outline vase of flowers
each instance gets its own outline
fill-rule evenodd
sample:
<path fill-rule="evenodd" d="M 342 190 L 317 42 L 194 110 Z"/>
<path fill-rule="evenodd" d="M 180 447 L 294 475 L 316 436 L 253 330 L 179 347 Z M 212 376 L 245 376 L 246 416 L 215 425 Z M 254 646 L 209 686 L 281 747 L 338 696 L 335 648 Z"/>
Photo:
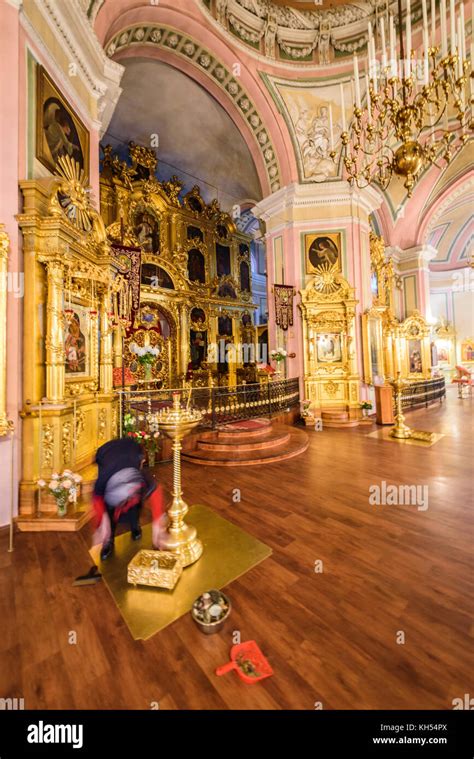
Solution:
<path fill-rule="evenodd" d="M 149 345 L 145 346 L 140 346 L 133 342 L 130 346 L 130 351 L 136 355 L 139 363 L 144 367 L 145 379 L 148 382 L 152 380 L 152 368 L 155 363 L 157 358 L 160 353 L 160 349 Z"/>
<path fill-rule="evenodd" d="M 132 430 L 126 433 L 126 437 L 130 437 L 145 448 L 147 456 L 147 463 L 149 467 L 154 467 L 156 460 L 156 454 L 159 444 L 159 431 L 149 432 L 138 430 Z"/>
<path fill-rule="evenodd" d="M 373 405 L 370 401 L 364 401 L 360 403 L 360 407 L 362 411 L 363 415 L 364 418 L 368 416 L 368 412 L 372 409 Z"/>
<path fill-rule="evenodd" d="M 284 361 L 288 355 L 286 350 L 280 347 L 280 348 L 272 350 L 270 353 L 270 359 L 277 363 L 277 368 L 275 372 L 275 378 L 279 378 L 281 375 L 281 370 L 279 369 L 280 363 Z"/>
<path fill-rule="evenodd" d="M 76 504 L 80 485 L 82 481 L 82 476 L 67 469 L 61 474 L 53 473 L 47 486 L 50 493 L 54 498 L 56 503 L 57 515 L 63 518 L 67 513 L 68 504 Z M 37 483 L 40 488 L 46 487 L 46 482 L 41 479 Z"/>

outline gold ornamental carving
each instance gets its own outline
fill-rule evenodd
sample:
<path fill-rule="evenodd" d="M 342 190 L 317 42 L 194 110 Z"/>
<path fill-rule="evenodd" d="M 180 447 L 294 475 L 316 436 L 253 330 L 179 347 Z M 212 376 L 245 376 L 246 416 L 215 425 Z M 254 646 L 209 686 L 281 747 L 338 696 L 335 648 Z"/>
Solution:
<path fill-rule="evenodd" d="M 332 397 L 333 397 L 338 393 L 339 389 L 339 383 L 336 383 L 331 380 L 324 385 L 324 389 L 327 394 Z"/>
<path fill-rule="evenodd" d="M 71 464 L 72 435 L 72 425 L 70 421 L 68 421 L 63 423 L 62 428 L 62 455 L 63 463 L 66 465 Z"/>
<path fill-rule="evenodd" d="M 52 468 L 53 464 L 54 444 L 54 428 L 52 424 L 47 423 L 42 426 L 42 462 L 45 468 Z"/>
<path fill-rule="evenodd" d="M 10 433 L 12 429 L 12 423 L 8 420 L 6 410 L 6 391 L 7 369 L 6 361 L 7 353 L 7 287 L 8 265 L 8 256 L 10 241 L 3 224 L 0 224 L 0 437 L 4 436 Z"/>
<path fill-rule="evenodd" d="M 100 441 L 104 440 L 106 436 L 107 420 L 107 409 L 103 408 L 99 410 L 98 421 L 98 437 Z"/>

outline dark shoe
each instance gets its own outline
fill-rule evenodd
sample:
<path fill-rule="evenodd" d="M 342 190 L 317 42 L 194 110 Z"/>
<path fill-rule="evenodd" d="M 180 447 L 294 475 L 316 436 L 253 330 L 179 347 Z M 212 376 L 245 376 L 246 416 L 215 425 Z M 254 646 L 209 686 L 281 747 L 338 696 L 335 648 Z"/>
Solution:
<path fill-rule="evenodd" d="M 135 541 L 139 540 L 142 536 L 142 530 L 140 526 L 139 526 L 135 529 L 131 530 L 131 535 L 133 540 Z"/>
<path fill-rule="evenodd" d="M 109 541 L 103 545 L 100 554 L 100 559 L 103 561 L 110 557 L 114 550 L 114 543 L 112 539 L 111 541 Z"/>

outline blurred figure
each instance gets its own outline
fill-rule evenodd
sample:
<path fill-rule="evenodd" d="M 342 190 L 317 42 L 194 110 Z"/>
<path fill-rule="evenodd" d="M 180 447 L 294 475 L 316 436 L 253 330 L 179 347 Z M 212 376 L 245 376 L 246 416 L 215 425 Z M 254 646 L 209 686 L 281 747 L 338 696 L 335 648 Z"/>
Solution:
<path fill-rule="evenodd" d="M 142 469 L 144 455 L 141 446 L 130 437 L 107 442 L 97 450 L 96 461 L 98 468 L 98 478 L 95 484 L 93 498 L 96 528 L 94 543 L 102 543 L 100 557 L 104 562 L 113 552 L 116 527 L 119 522 L 125 522 L 129 524 L 132 540 L 138 540 L 143 536 L 139 521 L 140 510 L 145 499 L 150 499 L 153 523 L 153 540 L 158 539 L 160 529 L 164 522 L 162 489 L 148 472 Z"/>

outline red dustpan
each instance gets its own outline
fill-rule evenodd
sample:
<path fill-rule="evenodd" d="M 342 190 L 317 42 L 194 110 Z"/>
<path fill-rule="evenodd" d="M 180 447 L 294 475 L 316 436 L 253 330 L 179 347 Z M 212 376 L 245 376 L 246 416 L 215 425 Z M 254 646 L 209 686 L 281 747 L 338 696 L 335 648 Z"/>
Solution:
<path fill-rule="evenodd" d="M 272 675 L 273 671 L 268 661 L 262 653 L 255 641 L 252 640 L 235 645 L 231 648 L 230 655 L 232 661 L 216 669 L 216 675 L 221 676 L 232 670 L 236 670 L 239 676 L 248 684 L 252 684 Z"/>

